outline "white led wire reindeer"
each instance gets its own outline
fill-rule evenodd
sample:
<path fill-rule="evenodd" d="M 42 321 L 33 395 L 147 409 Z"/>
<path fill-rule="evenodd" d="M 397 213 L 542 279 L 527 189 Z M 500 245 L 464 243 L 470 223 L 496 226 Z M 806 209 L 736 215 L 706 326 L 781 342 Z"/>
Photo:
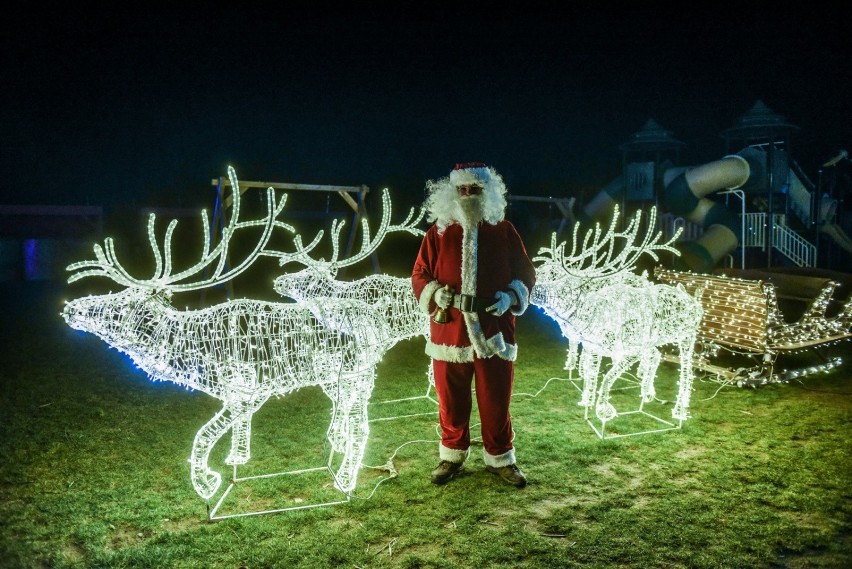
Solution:
<path fill-rule="evenodd" d="M 297 272 L 280 275 L 274 280 L 273 287 L 281 295 L 299 302 L 311 299 L 329 298 L 333 299 L 342 298 L 357 300 L 367 303 L 373 312 L 381 315 L 393 333 L 394 343 L 411 337 L 427 335 L 429 330 L 428 316 L 419 309 L 410 279 L 383 274 L 374 274 L 351 281 L 337 280 L 339 269 L 357 264 L 375 252 L 388 233 L 402 231 L 421 237 L 425 232 L 417 227 L 426 212 L 422 207 L 415 216 L 415 209 L 411 208 L 405 220 L 399 224 L 390 225 L 391 205 L 387 190 L 383 194 L 383 215 L 375 236 L 371 238 L 368 220 L 362 220 L 362 243 L 359 253 L 343 259 L 339 258 L 339 241 L 344 222 L 340 220 L 333 220 L 331 230 L 332 252 L 330 260 L 311 258 L 308 253 L 283 257 L 280 261 L 281 266 L 294 262 L 300 262 L 307 267 Z"/>
<path fill-rule="evenodd" d="M 662 232 L 654 233 L 656 209 L 652 207 L 644 237 L 637 240 L 641 226 L 641 211 L 637 211 L 623 231 L 615 231 L 619 212 L 616 206 L 610 227 L 604 233 L 599 225 L 586 232 L 581 246 L 578 238 L 580 226 L 575 226 L 570 254 L 565 253 L 566 242 L 556 243 L 556 233 L 552 235 L 550 248 L 542 248 L 533 260 L 537 265 L 537 282 L 531 294 L 531 303 L 537 305 L 560 326 L 560 330 L 569 341 L 566 369 L 576 369 L 578 346 L 583 345 L 579 365 L 583 388 L 579 406 L 595 407 L 596 416 L 604 423 L 618 415 L 610 400 L 610 390 L 613 384 L 629 367 L 638 362 L 642 401 L 647 403 L 655 397 L 654 380 L 661 356 L 659 347 L 675 343 L 679 348 L 681 368 L 677 401 L 672 413 L 674 418 L 681 421 L 687 418 L 693 375 L 691 361 L 697 328 L 701 318 L 701 304 L 683 289 L 651 283 L 646 277 L 633 272 L 638 259 L 645 253 L 658 261 L 657 251 L 675 252 L 671 244 L 680 236 L 676 234 L 668 241 L 661 243 Z M 603 356 L 611 358 L 612 364 L 598 387 L 597 380 Z"/>
<path fill-rule="evenodd" d="M 571 252 L 565 254 L 566 240 L 557 244 L 557 233 L 551 234 L 551 246 L 540 248 L 538 256 L 534 257 L 537 284 L 531 292 L 531 303 L 538 306 L 559 325 L 562 333 L 569 341 L 569 345 L 565 368 L 569 370 L 576 369 L 579 346 L 582 340 L 577 322 L 573 317 L 586 295 L 618 282 L 628 282 L 640 286 L 647 284 L 647 279 L 633 272 L 638 259 L 646 252 L 657 260 L 655 249 L 674 251 L 671 245 L 679 235 L 680 230 L 669 242 L 659 244 L 660 234 L 654 235 L 652 230 L 657 210 L 652 208 L 647 231 L 641 243 L 636 244 L 636 238 L 641 227 L 641 212 L 637 211 L 623 232 L 615 230 L 619 221 L 619 207 L 615 205 L 611 223 L 605 232 L 598 223 L 584 233 L 582 245 L 579 241 L 580 224 L 574 226 Z"/>
<path fill-rule="evenodd" d="M 162 255 L 154 233 L 154 215 L 149 218 L 148 233 L 157 266 L 151 279 L 135 279 L 118 261 L 111 238 L 94 247 L 96 259 L 69 264 L 70 282 L 93 276 L 104 276 L 125 287 L 121 292 L 79 298 L 66 303 L 62 316 L 71 327 L 97 335 L 113 347 L 126 354 L 154 380 L 168 381 L 204 392 L 222 401 L 222 408 L 196 433 L 190 457 L 192 486 L 208 502 L 221 486 L 221 475 L 207 467 L 211 449 L 230 430 L 232 435 L 228 465 L 245 464 L 250 459 L 251 417 L 271 396 L 280 396 L 307 386 L 320 386 L 334 405 L 328 437 L 332 451 L 343 456 L 334 474 L 335 487 L 350 497 L 355 487 L 368 436 L 367 405 L 374 383 L 376 366 L 388 341 L 388 327 L 378 315 L 370 319 L 363 303 L 353 299 L 323 300 L 321 306 L 308 307 L 309 299 L 301 303 L 273 303 L 254 300 L 236 300 L 197 310 L 177 310 L 169 303 L 172 293 L 199 289 L 222 283 L 244 271 L 261 255 L 286 259 L 289 254 L 267 248 L 273 228 L 279 227 L 294 232 L 291 226 L 276 220 L 287 199 L 276 200 L 273 188 L 267 190 L 267 215 L 261 220 L 240 222 L 240 190 L 233 168 L 229 168 L 233 199 L 233 215 L 218 245 L 211 250 L 206 211 L 202 213 L 204 244 L 200 261 L 188 270 L 172 275 L 171 238 L 176 224 L 173 220 L 166 231 Z M 244 261 L 228 270 L 224 270 L 229 241 L 236 231 L 249 227 L 261 227 L 261 237 Z M 304 256 L 318 244 L 321 233 L 306 247 L 296 235 L 297 256 Z M 212 265 L 212 276 L 193 282 L 185 282 Z"/>
<path fill-rule="evenodd" d="M 326 299 L 348 299 L 361 301 L 371 313 L 363 316 L 369 321 L 379 317 L 387 327 L 389 342 L 383 349 L 388 350 L 400 341 L 419 336 L 426 337 L 429 332 L 429 318 L 419 307 L 410 279 L 383 274 L 373 274 L 354 280 L 337 280 L 339 269 L 357 264 L 376 251 L 388 233 L 396 231 L 404 231 L 416 236 L 422 236 L 424 231 L 416 227 L 426 214 L 422 207 L 416 217 L 414 207 L 402 223 L 390 225 L 391 211 L 390 199 L 386 191 L 383 195 L 383 216 L 375 236 L 371 238 L 367 219 L 362 220 L 362 244 L 359 253 L 343 259 L 339 258 L 340 234 L 345 222 L 334 219 L 331 229 L 332 253 L 329 260 L 312 258 L 307 254 L 282 258 L 279 264 L 284 265 L 293 262 L 299 262 L 307 266 L 298 272 L 281 274 L 274 281 L 273 285 L 276 292 L 297 302 L 313 301 L 306 305 L 319 309 Z M 431 374 L 425 397 L 428 397 L 431 381 Z M 352 324 L 361 326 L 356 317 Z"/>
<path fill-rule="evenodd" d="M 677 397 L 672 412 L 672 417 L 680 422 L 687 419 L 693 379 L 692 357 L 698 326 L 702 315 L 700 303 L 681 288 L 649 282 L 644 286 L 626 283 L 616 283 L 589 294 L 583 301 L 579 314 L 580 325 L 587 328 L 581 359 L 581 374 L 584 383 L 580 404 L 587 407 L 594 405 L 596 415 L 603 423 L 616 417 L 618 413 L 610 401 L 610 392 L 614 382 L 632 365 L 638 362 L 642 401 L 646 403 L 655 398 L 654 382 L 661 355 L 659 348 L 668 344 L 674 344 L 679 348 L 680 372 Z M 602 355 L 610 357 L 613 363 L 597 387 L 596 380 L 599 374 Z"/>

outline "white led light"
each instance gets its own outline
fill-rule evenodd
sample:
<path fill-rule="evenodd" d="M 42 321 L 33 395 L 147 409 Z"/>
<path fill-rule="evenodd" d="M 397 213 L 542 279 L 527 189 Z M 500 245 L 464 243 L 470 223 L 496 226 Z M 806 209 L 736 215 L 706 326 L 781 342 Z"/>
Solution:
<path fill-rule="evenodd" d="M 774 366 L 778 355 L 811 350 L 852 338 L 852 298 L 846 300 L 839 313 L 830 318 L 826 314 L 831 298 L 839 283 L 829 280 L 824 283 L 799 320 L 788 323 L 779 308 L 775 287 L 771 282 L 720 275 L 708 275 L 674 271 L 657 267 L 656 274 L 658 279 L 671 284 L 679 284 L 689 291 L 700 291 L 705 314 L 699 329 L 699 342 L 707 348 L 696 365 L 734 381 L 739 385 L 761 385 L 828 370 L 840 364 L 836 358 L 819 365 L 792 371 L 774 372 Z M 710 364 L 706 360 L 716 355 L 723 348 L 733 354 L 745 354 L 760 360 L 757 366 L 732 370 Z"/>
<path fill-rule="evenodd" d="M 300 271 L 279 276 L 274 280 L 274 289 L 281 295 L 292 299 L 309 307 L 317 307 L 337 299 L 348 299 L 362 302 L 365 310 L 372 313 L 363 315 L 367 321 L 379 316 L 391 333 L 388 349 L 399 341 L 419 336 L 426 337 L 429 332 L 429 317 L 419 307 L 410 279 L 381 274 L 376 274 L 351 281 L 337 280 L 328 272 L 311 267 Z"/>
<path fill-rule="evenodd" d="M 392 333 L 392 345 L 401 340 L 419 336 L 427 337 L 429 330 L 429 318 L 419 307 L 410 279 L 383 274 L 375 274 L 352 281 L 343 281 L 336 278 L 339 269 L 356 264 L 375 252 L 388 233 L 401 230 L 421 237 L 425 232 L 415 227 L 425 216 L 425 209 L 421 208 L 417 216 L 412 208 L 403 223 L 391 225 L 390 221 L 392 206 L 387 191 L 383 196 L 383 215 L 375 237 L 371 237 L 368 222 L 364 219 L 362 230 L 363 242 L 358 253 L 345 259 L 339 259 L 339 241 L 344 222 L 335 220 L 332 225 L 332 255 L 330 260 L 312 258 L 307 253 L 281 258 L 281 265 L 297 261 L 307 267 L 299 271 L 278 276 L 274 281 L 273 286 L 276 292 L 297 302 L 307 302 L 310 307 L 338 299 L 349 299 L 363 302 L 372 313 L 367 319 L 379 315 Z"/>
<path fill-rule="evenodd" d="M 399 299 L 380 305 L 355 295 L 314 298 L 306 296 L 295 303 L 275 303 L 245 299 L 235 300 L 197 310 L 176 310 L 170 303 L 171 293 L 203 288 L 227 281 L 248 268 L 259 256 L 276 256 L 283 262 L 305 260 L 321 238 L 322 232 L 306 247 L 296 235 L 296 253 L 285 253 L 266 248 L 273 228 L 294 229 L 276 219 L 286 200 L 276 201 L 273 188 L 268 189 L 268 210 L 265 219 L 239 223 L 240 190 L 233 168 L 229 168 L 233 198 L 233 216 L 219 244 L 212 249 L 204 214 L 204 243 L 201 260 L 188 270 L 172 275 L 171 238 L 176 222 L 169 224 L 162 254 L 154 236 L 154 216 L 149 219 L 148 232 L 157 267 L 151 279 L 135 279 L 118 263 L 111 239 L 105 240 L 105 249 L 95 245 L 96 259 L 72 264 L 70 282 L 89 276 L 104 276 L 126 287 L 121 292 L 80 298 L 67 302 L 62 315 L 70 327 L 92 333 L 126 354 L 155 381 L 168 381 L 207 393 L 222 402 L 222 408 L 196 433 L 190 457 L 192 485 L 202 498 L 209 500 L 221 486 L 221 475 L 207 466 L 211 449 L 229 430 L 232 434 L 228 465 L 245 464 L 250 459 L 251 417 L 270 397 L 284 395 L 307 386 L 319 386 L 332 401 L 331 423 L 327 434 L 332 450 L 342 456 L 334 475 L 335 487 L 349 496 L 355 488 L 368 436 L 367 406 L 375 381 L 375 368 L 389 347 L 407 334 L 423 333 L 423 323 L 415 307 L 410 307 L 400 290 Z M 262 236 L 244 261 L 225 272 L 228 243 L 236 230 L 251 226 L 262 226 Z M 390 230 L 416 231 L 411 213 L 403 225 L 390 227 L 386 210 L 379 234 L 381 238 Z M 210 266 L 214 268 L 210 277 L 193 282 L 185 282 Z M 367 241 L 368 227 L 365 221 L 365 250 L 376 245 Z M 389 198 L 385 190 L 382 200 L 388 210 Z M 375 285 L 389 293 L 388 286 L 383 283 Z"/>
<path fill-rule="evenodd" d="M 538 306 L 558 324 L 563 335 L 569 342 L 566 369 L 573 369 L 578 365 L 584 383 L 579 406 L 594 407 L 597 418 L 605 422 L 617 417 L 617 411 L 610 402 L 610 390 L 614 382 L 632 365 L 638 364 L 641 383 L 641 397 L 645 403 L 655 397 L 654 380 L 661 357 L 659 348 L 668 344 L 677 345 L 680 355 L 680 373 L 678 394 L 672 417 L 681 421 L 687 419 L 693 379 L 691 360 L 698 327 L 702 314 L 701 304 L 681 287 L 656 284 L 632 272 L 639 257 L 646 254 L 657 260 L 657 251 L 676 252 L 671 245 L 679 236 L 677 232 L 668 242 L 660 243 L 662 232 L 653 233 L 657 209 L 652 208 L 645 235 L 641 240 L 637 239 L 641 225 L 641 212 L 637 210 L 624 231 L 615 231 L 619 212 L 616 206 L 610 228 L 603 233 L 599 225 L 586 233 L 581 246 L 578 238 L 579 226 L 575 226 L 570 254 L 565 253 L 566 242 L 557 243 L 554 232 L 550 248 L 542 248 L 533 260 L 536 264 L 536 282 L 531 295 L 531 303 Z M 598 385 L 602 357 L 611 358 L 612 365 Z M 576 358 L 582 345 L 579 364 Z"/>

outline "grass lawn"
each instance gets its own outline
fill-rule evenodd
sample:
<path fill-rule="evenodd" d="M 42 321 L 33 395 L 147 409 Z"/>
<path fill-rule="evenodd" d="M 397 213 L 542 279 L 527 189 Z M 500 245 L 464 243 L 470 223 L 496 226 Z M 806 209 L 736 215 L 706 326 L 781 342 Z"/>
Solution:
<path fill-rule="evenodd" d="M 422 339 L 404 341 L 389 352 L 380 367 L 369 415 L 372 433 L 354 497 L 337 505 L 209 521 L 207 504 L 191 488 L 188 457 L 195 432 L 219 409 L 218 400 L 171 384 L 152 382 L 125 357 L 94 337 L 69 329 L 59 315 L 66 287 L 57 282 L 0 283 L 3 300 L 0 435 L 0 567 L 132 568 L 398 567 L 413 568 L 618 567 L 673 568 L 852 567 L 852 390 L 850 362 L 828 373 L 753 389 L 724 385 L 705 375 L 695 379 L 690 417 L 680 429 L 601 440 L 578 407 L 579 391 L 563 369 L 566 345 L 555 324 L 534 309 L 520 319 L 513 420 L 518 461 L 531 483 L 521 491 L 485 472 L 477 445 L 462 476 L 441 488 L 429 483 L 429 472 L 437 463 L 438 430 L 434 402 L 420 396 L 427 393 L 427 364 Z M 252 459 L 237 473 L 243 477 L 322 466 L 331 404 L 319 389 L 310 388 L 267 403 L 255 416 L 252 428 Z M 325 471 L 239 482 L 222 506 L 221 514 L 342 500 Z M 657 400 L 647 410 L 670 422 L 677 368 L 664 362 L 658 372 Z M 638 406 L 638 397 L 627 381 L 615 405 L 621 411 Z M 233 473 L 217 445 L 210 465 L 228 479 Z M 850 355 L 849 342 L 830 347 L 831 355 Z"/>

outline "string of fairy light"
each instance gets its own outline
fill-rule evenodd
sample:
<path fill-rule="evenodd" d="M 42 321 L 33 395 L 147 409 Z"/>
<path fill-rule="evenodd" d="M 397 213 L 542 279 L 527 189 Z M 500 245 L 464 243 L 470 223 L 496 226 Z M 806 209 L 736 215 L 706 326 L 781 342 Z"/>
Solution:
<path fill-rule="evenodd" d="M 775 286 L 770 282 L 720 275 L 708 275 L 674 271 L 658 267 L 655 272 L 658 279 L 664 282 L 682 284 L 689 292 L 700 291 L 702 303 L 705 309 L 699 329 L 698 343 L 710 346 L 710 354 L 722 349 L 735 353 L 754 355 L 762 360 L 756 365 L 738 372 L 737 381 L 742 385 L 758 385 L 796 378 L 833 369 L 842 364 L 841 357 L 833 357 L 821 363 L 792 370 L 775 370 L 775 363 L 781 353 L 796 353 L 822 346 L 827 346 L 852 337 L 852 298 L 848 299 L 836 315 L 829 317 L 827 311 L 839 283 L 828 280 L 810 303 L 805 312 L 796 322 L 788 323 L 780 309 Z"/>

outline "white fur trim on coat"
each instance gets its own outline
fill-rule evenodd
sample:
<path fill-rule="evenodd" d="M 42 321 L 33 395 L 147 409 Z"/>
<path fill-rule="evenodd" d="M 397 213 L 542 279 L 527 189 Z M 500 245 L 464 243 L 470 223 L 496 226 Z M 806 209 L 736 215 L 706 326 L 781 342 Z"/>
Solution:
<path fill-rule="evenodd" d="M 434 344 L 431 340 L 427 340 L 425 348 L 425 353 L 434 359 L 454 363 L 472 362 L 474 358 L 473 346 L 464 347 L 460 347 L 443 344 Z"/>
<path fill-rule="evenodd" d="M 431 311 L 432 299 L 435 292 L 439 289 L 441 285 L 439 281 L 435 280 L 428 283 L 421 292 L 421 295 L 419 299 L 419 305 L 422 311 L 427 314 L 431 314 L 432 310 Z"/>
<path fill-rule="evenodd" d="M 514 448 L 500 455 L 492 455 L 483 449 L 483 458 L 486 465 L 498 468 L 511 465 L 516 463 Z"/>
<path fill-rule="evenodd" d="M 481 327 L 478 314 L 474 312 L 462 313 L 465 323 L 470 341 L 478 357 L 482 358 L 486 358 L 494 354 L 485 337 Z M 502 341 L 502 333 L 499 340 Z"/>
<path fill-rule="evenodd" d="M 490 355 L 486 356 L 482 356 L 476 353 L 473 346 L 460 347 L 442 344 L 435 344 L 431 340 L 427 340 L 425 348 L 425 353 L 436 360 L 457 363 L 472 362 L 475 356 L 481 358 L 495 355 L 507 361 L 515 361 L 517 357 L 517 345 L 513 344 L 506 344 L 501 332 L 487 340 L 485 350 Z"/>
<path fill-rule="evenodd" d="M 478 251 L 478 226 L 468 227 L 462 225 L 463 230 L 461 248 L 461 265 L 460 269 L 461 283 L 461 293 L 472 296 L 476 296 L 477 285 Z"/>

